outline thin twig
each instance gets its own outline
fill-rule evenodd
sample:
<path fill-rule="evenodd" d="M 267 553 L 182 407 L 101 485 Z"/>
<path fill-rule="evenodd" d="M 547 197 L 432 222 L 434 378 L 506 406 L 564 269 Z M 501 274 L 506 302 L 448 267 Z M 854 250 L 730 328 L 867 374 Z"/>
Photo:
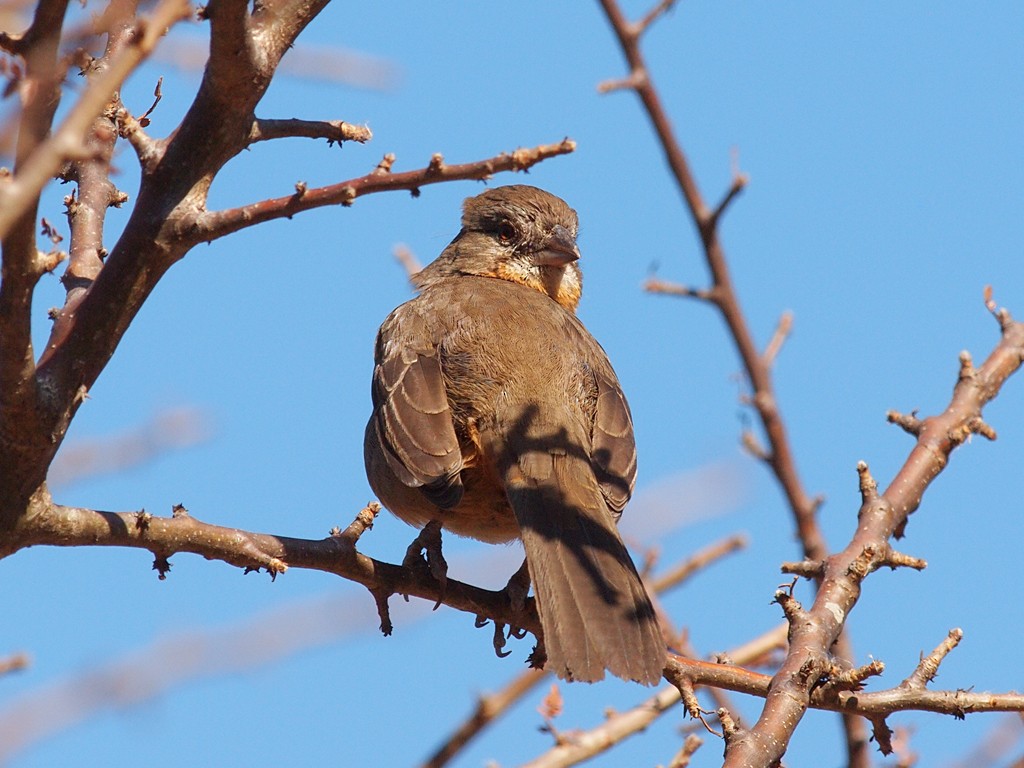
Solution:
<path fill-rule="evenodd" d="M 791 311 L 786 311 L 781 315 L 774 334 L 766 348 L 762 356 L 762 364 L 769 368 L 773 365 L 792 329 L 793 321 L 793 315 Z"/>
<path fill-rule="evenodd" d="M 372 133 L 367 126 L 356 125 L 339 120 L 327 121 L 318 121 L 291 119 L 256 119 L 253 124 L 250 139 L 253 143 L 268 140 L 297 137 L 319 139 L 326 139 L 340 144 L 345 141 L 364 143 L 372 139 Z"/>
<path fill-rule="evenodd" d="M 497 693 L 484 695 L 479 698 L 472 713 L 444 742 L 429 759 L 423 763 L 423 768 L 440 768 L 446 765 L 475 737 L 528 693 L 535 688 L 537 684 L 550 676 L 542 669 L 528 669 L 518 675 L 500 689 Z"/>
<path fill-rule="evenodd" d="M 416 274 L 422 269 L 422 265 L 409 247 L 403 244 L 399 244 L 394 246 L 392 253 L 394 257 L 403 268 L 411 283 Z"/>
<path fill-rule="evenodd" d="M 644 282 L 644 290 L 650 293 L 679 296 L 700 299 L 714 303 L 717 299 L 717 293 L 714 288 L 708 289 L 699 289 L 684 285 L 651 277 Z"/>

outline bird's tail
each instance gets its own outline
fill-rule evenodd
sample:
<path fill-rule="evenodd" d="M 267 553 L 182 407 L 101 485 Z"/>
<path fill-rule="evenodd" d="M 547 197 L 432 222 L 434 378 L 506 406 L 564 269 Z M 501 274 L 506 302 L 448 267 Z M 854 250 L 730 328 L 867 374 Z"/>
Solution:
<path fill-rule="evenodd" d="M 604 679 L 605 669 L 618 677 L 652 686 L 660 680 L 666 659 L 666 647 L 653 606 L 606 505 L 587 457 L 573 453 L 542 450 L 522 453 L 504 469 L 506 490 L 519 524 L 543 631 L 548 669 L 563 679 L 592 682 Z"/>

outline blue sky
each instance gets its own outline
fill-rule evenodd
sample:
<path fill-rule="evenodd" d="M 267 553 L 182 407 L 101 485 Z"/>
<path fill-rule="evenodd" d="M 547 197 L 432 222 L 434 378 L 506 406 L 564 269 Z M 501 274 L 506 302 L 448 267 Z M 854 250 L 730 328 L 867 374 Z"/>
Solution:
<path fill-rule="evenodd" d="M 705 195 L 714 202 L 728 186 L 733 152 L 751 183 L 723 221 L 722 236 L 749 322 L 763 345 L 783 310 L 795 312 L 795 328 L 775 367 L 777 389 L 805 486 L 828 497 L 820 520 L 834 549 L 849 540 L 858 504 L 855 463 L 865 459 L 883 486 L 905 459 L 912 441 L 884 420 L 888 408 L 932 414 L 948 403 L 962 348 L 983 359 L 998 341 L 998 327 L 982 306 L 983 286 L 993 284 L 996 301 L 1024 317 L 1024 78 L 1024 6 L 1004 1 L 968 13 L 960 2 L 837 5 L 684 3 L 654 28 L 644 42 L 649 65 Z M 646 295 L 640 285 L 653 269 L 663 278 L 702 286 L 706 277 L 697 239 L 634 96 L 596 93 L 597 82 L 625 74 L 621 56 L 596 3 L 389 3 L 329 6 L 299 43 L 353 49 L 391 63 L 396 85 L 382 92 L 291 76 L 277 79 L 257 114 L 369 123 L 376 137 L 366 146 L 292 140 L 259 145 L 231 163 L 214 185 L 211 206 L 229 206 L 362 175 L 393 151 L 398 171 L 424 166 L 434 151 L 457 163 L 572 136 L 579 151 L 493 183 L 535 183 L 565 198 L 580 214 L 585 290 L 580 315 L 613 360 L 634 411 L 640 459 L 639 494 L 622 521 L 628 535 L 649 546 L 656 535 L 666 565 L 736 530 L 750 536 L 749 549 L 703 573 L 665 601 L 702 653 L 725 650 L 777 624 L 782 612 L 770 603 L 782 561 L 798 558 L 788 511 L 771 478 L 737 444 L 749 416 L 739 402 L 738 361 L 715 313 L 696 302 Z M 521 669 L 531 642 L 513 642 L 509 659 L 494 658 L 488 630 L 474 630 L 471 616 L 393 599 L 396 634 L 382 638 L 366 591 L 324 574 L 292 570 L 276 581 L 180 554 L 167 581 L 158 581 L 145 551 L 34 549 L 0 562 L 0 654 L 24 649 L 34 657 L 29 671 L 0 679 L 0 722 L 31 693 L 161 645 L 148 667 L 157 675 L 175 660 L 198 664 L 197 679 L 62 730 L 16 756 L 15 766 L 299 763 L 409 765 L 423 759 L 469 711 L 476 693 L 498 688 Z M 314 539 L 347 522 L 371 496 L 360 459 L 375 328 L 411 292 L 391 248 L 403 242 L 425 263 L 457 233 L 460 201 L 482 186 L 465 182 L 358 200 L 352 208 L 321 209 L 197 248 L 167 275 L 132 327 L 74 423 L 67 443 L 127 431 L 166 407 L 193 405 L 208 414 L 214 439 L 133 470 L 54 490 L 61 502 L 165 514 L 179 501 L 206 522 Z M 1021 687 L 1020 463 L 1024 454 L 1024 386 L 1013 379 L 985 414 L 1000 438 L 964 445 L 912 518 L 902 550 L 929 560 L 926 572 L 875 573 L 849 623 L 859 663 L 882 658 L 888 672 L 870 688 L 895 686 L 956 625 L 966 637 L 942 667 L 936 686 L 1000 691 Z M 928 766 L 962 758 L 1002 717 L 907 714 L 891 720 L 914 729 L 911 746 Z M 549 746 L 536 711 L 540 691 L 465 754 L 458 766 L 517 765 Z M 149 130 L 163 136 L 183 115 L 200 74 L 151 61 L 125 89 L 125 103 L 142 113 L 161 74 L 164 94 Z M 639 688 L 615 682 L 566 688 L 561 729 L 594 726 L 607 705 L 623 710 L 646 696 Z M 516 566 L 516 550 L 447 539 L 453 577 L 498 587 Z M 842 764 L 838 725 L 833 715 L 811 714 L 796 734 L 787 765 Z M 677 712 L 595 765 L 666 763 L 678 748 Z M 384 514 L 360 546 L 377 559 L 399 561 L 413 531 Z M 36 316 L 42 342 L 47 307 L 63 302 L 58 281 L 50 277 L 39 292 Z M 134 197 L 133 155 L 121 149 L 119 184 Z M 258 664 L 240 637 L 280 650 Z M 44 215 L 62 224 L 59 187 L 47 199 Z M 696 764 L 717 765 L 722 745 L 710 741 Z M 193 40 L 208 30 L 197 24 L 176 29 L 174 36 Z M 735 696 L 736 707 L 749 721 L 759 703 Z M 111 213 L 108 247 L 127 213 Z"/>

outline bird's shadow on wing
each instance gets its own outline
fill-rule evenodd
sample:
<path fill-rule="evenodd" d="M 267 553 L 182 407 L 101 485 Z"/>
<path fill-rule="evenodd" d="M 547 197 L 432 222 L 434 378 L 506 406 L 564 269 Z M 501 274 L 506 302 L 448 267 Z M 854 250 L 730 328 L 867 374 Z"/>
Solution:
<path fill-rule="evenodd" d="M 590 436 L 574 436 L 567 427 L 542 424 L 537 406 L 530 406 L 510 425 L 506 434 L 506 449 L 501 461 L 507 480 L 506 489 L 530 556 L 530 538 L 534 536 L 539 547 L 533 554 L 572 560 L 561 565 L 571 580 L 574 565 L 585 573 L 599 599 L 609 605 L 627 609 L 626 617 L 639 621 L 654 616 L 649 600 L 637 598 L 640 581 L 630 555 L 617 531 L 615 519 L 602 493 L 590 448 Z M 619 478 L 623 486 L 628 488 L 627 480 Z"/>

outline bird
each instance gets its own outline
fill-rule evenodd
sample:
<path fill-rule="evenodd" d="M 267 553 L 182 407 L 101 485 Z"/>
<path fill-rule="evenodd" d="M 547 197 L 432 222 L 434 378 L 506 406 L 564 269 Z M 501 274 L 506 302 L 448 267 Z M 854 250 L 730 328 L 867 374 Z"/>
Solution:
<path fill-rule="evenodd" d="M 597 682 L 607 673 L 650 686 L 660 681 L 668 650 L 652 602 L 617 529 L 617 521 L 633 491 L 637 467 L 632 418 L 627 401 L 605 351 L 575 315 L 582 293 L 577 213 L 561 198 L 533 186 L 508 184 L 465 199 L 460 232 L 434 261 L 412 277 L 418 295 L 395 309 L 384 321 L 376 337 L 372 386 L 373 410 L 365 430 L 364 455 L 369 484 L 383 505 L 403 521 L 421 528 L 434 521 L 451 533 L 495 544 L 521 539 L 540 620 L 545 668 L 568 681 Z"/>

